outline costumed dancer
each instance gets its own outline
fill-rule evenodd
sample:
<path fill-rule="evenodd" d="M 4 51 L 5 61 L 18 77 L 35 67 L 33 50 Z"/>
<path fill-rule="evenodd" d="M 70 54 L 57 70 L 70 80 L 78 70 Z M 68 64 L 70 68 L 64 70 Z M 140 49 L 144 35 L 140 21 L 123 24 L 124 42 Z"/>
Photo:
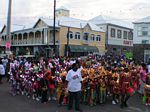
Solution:
<path fill-rule="evenodd" d="M 107 75 L 105 70 L 103 66 L 102 69 L 100 72 L 101 79 L 100 77 L 100 84 L 99 82 L 100 86 L 100 93 L 99 98 L 100 100 L 99 99 L 100 103 L 101 104 L 106 102 L 106 98 L 107 92 L 106 94 L 107 89 L 106 85 Z"/>
<path fill-rule="evenodd" d="M 107 102 L 106 101 L 106 85 L 104 77 L 103 76 L 100 80 L 100 104 Z"/>
<path fill-rule="evenodd" d="M 121 103 L 120 107 L 123 108 L 124 107 L 128 107 L 127 102 L 129 100 L 130 96 L 132 96 L 134 92 L 135 91 L 131 88 L 130 84 L 131 80 L 131 74 L 129 73 L 129 69 L 127 68 L 125 68 L 124 71 L 123 75 L 122 73 L 120 78 L 121 92 Z"/>
<path fill-rule="evenodd" d="M 120 90 L 119 81 L 119 74 L 118 73 L 114 73 L 112 76 L 112 82 L 111 80 L 112 88 L 112 98 L 113 96 L 112 104 L 116 104 L 119 103 Z"/>
<path fill-rule="evenodd" d="M 57 90 L 57 100 L 59 104 L 60 105 L 65 104 L 63 105 L 67 104 L 67 99 L 65 95 L 67 94 L 65 94 L 66 88 L 66 79 L 65 81 L 67 73 L 68 72 L 64 71 L 61 73 L 60 74 L 61 81 L 58 82 L 57 88 L 56 92 Z"/>
<path fill-rule="evenodd" d="M 41 93 L 41 98 L 42 96 L 41 101 L 41 103 L 45 103 L 46 104 L 48 100 L 47 96 L 48 88 L 47 76 L 45 74 L 44 77 L 40 79 Z"/>
<path fill-rule="evenodd" d="M 150 72 L 146 77 L 146 84 L 144 88 L 145 90 L 143 98 L 143 104 L 147 105 L 145 106 L 150 105 Z"/>

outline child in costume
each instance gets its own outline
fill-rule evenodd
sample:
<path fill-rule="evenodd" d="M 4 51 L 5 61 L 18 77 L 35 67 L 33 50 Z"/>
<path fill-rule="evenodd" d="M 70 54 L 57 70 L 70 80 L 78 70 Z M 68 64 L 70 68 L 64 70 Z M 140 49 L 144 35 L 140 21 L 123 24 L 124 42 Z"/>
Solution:
<path fill-rule="evenodd" d="M 60 105 L 65 104 L 66 106 L 67 102 L 66 89 L 67 85 L 66 87 L 66 80 L 65 82 L 67 72 L 64 72 L 60 74 L 61 79 L 62 80 L 58 82 L 57 88 L 56 92 L 57 90 L 57 100 L 59 104 Z"/>
<path fill-rule="evenodd" d="M 100 96 L 100 102 L 101 104 L 106 102 L 106 88 L 105 77 L 103 76 L 100 80 L 100 93 L 99 98 Z"/>
<path fill-rule="evenodd" d="M 112 82 L 111 80 L 112 88 L 112 95 L 113 99 L 112 104 L 117 104 L 119 101 L 120 92 L 119 79 L 119 74 L 118 73 L 114 73 L 112 76 Z"/>

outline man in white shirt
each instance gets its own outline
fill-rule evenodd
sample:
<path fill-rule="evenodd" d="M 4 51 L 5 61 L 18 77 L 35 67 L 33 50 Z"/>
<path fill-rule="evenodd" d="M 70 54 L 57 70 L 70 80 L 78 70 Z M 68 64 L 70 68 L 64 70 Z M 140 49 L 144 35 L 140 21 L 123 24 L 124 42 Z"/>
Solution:
<path fill-rule="evenodd" d="M 147 64 L 148 73 L 150 73 L 150 59 L 149 57 L 148 66 Z"/>
<path fill-rule="evenodd" d="M 78 65 L 79 64 L 75 63 L 72 65 L 72 69 L 68 71 L 68 73 L 66 77 L 66 79 L 68 82 L 69 99 L 68 109 L 71 110 L 73 105 L 73 100 L 75 100 L 75 110 L 78 111 L 82 112 L 82 110 L 80 108 L 80 100 L 81 86 L 82 79 L 81 74 L 82 73 L 78 71 Z"/>

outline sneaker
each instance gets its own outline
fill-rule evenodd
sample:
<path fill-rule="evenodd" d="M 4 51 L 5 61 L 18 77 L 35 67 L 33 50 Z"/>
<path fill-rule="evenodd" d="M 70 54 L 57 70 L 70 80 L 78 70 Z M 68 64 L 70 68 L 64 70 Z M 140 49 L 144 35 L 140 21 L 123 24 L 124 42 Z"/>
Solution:
<path fill-rule="evenodd" d="M 52 100 L 56 101 L 56 97 L 52 97 Z"/>
<path fill-rule="evenodd" d="M 49 96 L 48 101 L 51 101 L 51 98 Z"/>
<path fill-rule="evenodd" d="M 32 96 L 32 99 L 35 100 L 35 98 L 36 97 Z"/>
<path fill-rule="evenodd" d="M 37 98 L 36 97 L 36 101 L 39 101 L 41 99 Z"/>
<path fill-rule="evenodd" d="M 114 105 L 117 103 L 113 100 L 112 103 Z"/>
<path fill-rule="evenodd" d="M 24 92 L 22 92 L 22 95 L 24 95 Z"/>
<path fill-rule="evenodd" d="M 148 106 L 148 103 L 144 104 L 147 106 Z"/>
<path fill-rule="evenodd" d="M 116 102 L 119 103 L 119 101 L 120 100 L 116 99 Z"/>

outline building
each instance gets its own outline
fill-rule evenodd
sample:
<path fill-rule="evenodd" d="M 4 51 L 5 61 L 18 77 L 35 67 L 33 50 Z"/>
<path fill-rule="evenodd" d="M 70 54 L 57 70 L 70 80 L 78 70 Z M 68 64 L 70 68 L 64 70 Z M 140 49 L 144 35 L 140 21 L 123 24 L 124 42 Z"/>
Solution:
<path fill-rule="evenodd" d="M 98 16 L 90 20 L 89 21 L 95 24 L 100 28 L 104 30 L 106 33 L 106 40 L 105 42 L 107 53 L 122 54 L 124 54 L 128 52 L 132 52 L 133 50 L 133 28 L 132 24 L 129 23 L 121 20 L 117 19 L 102 15 Z"/>
<path fill-rule="evenodd" d="M 145 18 L 144 18 L 134 22 L 134 40 L 133 38 L 134 42 L 133 40 L 134 46 L 134 51 L 133 53 L 136 61 L 139 61 L 148 62 L 148 61 L 150 58 L 150 16 Z"/>
<path fill-rule="evenodd" d="M 104 53 L 105 51 L 105 31 L 94 24 L 90 22 L 83 20 L 78 19 L 69 17 L 70 13 L 66 8 L 61 8 L 56 10 L 56 29 L 55 33 L 56 37 L 55 39 L 56 45 L 56 54 L 60 56 L 63 56 L 67 54 L 66 50 L 67 51 L 68 51 L 70 56 L 74 56 L 85 55 L 92 52 L 92 53 L 96 52 L 97 53 Z M 27 27 L 11 28 L 13 29 L 11 35 L 11 42 L 12 46 L 11 48 L 14 53 L 14 54 L 19 55 L 23 54 L 30 55 L 38 55 L 41 53 L 48 56 L 53 54 L 53 40 L 54 42 L 53 35 L 53 19 L 40 18 L 35 22 L 33 22 L 34 24 Z M 4 51 L 6 38 L 6 26 L 4 26 L 1 31 L 0 38 L 1 36 L 1 41 L 2 51 Z M 66 38 L 68 34 L 69 38 Z"/>

